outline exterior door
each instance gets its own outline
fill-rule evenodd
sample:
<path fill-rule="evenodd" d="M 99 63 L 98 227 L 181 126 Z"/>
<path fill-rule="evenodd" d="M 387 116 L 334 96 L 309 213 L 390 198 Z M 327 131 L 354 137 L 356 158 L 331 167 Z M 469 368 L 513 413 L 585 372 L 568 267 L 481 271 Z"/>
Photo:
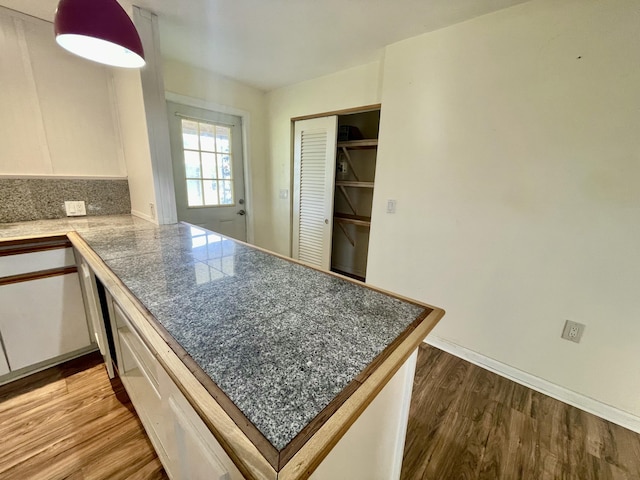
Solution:
<path fill-rule="evenodd" d="M 246 241 L 246 213 L 243 160 L 242 155 L 242 138 L 241 117 L 214 112 L 198 108 L 167 102 L 169 118 L 174 180 L 178 220 L 188 222 L 239 240 Z"/>
<path fill-rule="evenodd" d="M 330 116 L 295 122 L 294 133 L 294 184 L 293 207 L 294 211 L 292 252 L 294 258 L 326 270 L 330 270 L 333 220 L 333 201 L 337 132 L 337 116 Z"/>

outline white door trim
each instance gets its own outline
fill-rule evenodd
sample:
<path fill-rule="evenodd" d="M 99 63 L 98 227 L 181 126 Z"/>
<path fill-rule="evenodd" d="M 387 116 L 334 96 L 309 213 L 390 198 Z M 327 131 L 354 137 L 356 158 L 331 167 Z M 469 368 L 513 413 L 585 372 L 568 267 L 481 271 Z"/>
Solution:
<path fill-rule="evenodd" d="M 237 116 L 242 119 L 242 143 L 245 189 L 245 202 L 247 214 L 246 216 L 247 242 L 253 245 L 254 241 L 254 227 L 252 185 L 252 175 L 250 151 L 251 150 L 249 141 L 251 129 L 251 125 L 250 121 L 251 115 L 248 111 L 206 100 L 196 98 L 179 94 L 173 92 L 165 91 L 165 99 L 168 101 L 188 106 Z"/>

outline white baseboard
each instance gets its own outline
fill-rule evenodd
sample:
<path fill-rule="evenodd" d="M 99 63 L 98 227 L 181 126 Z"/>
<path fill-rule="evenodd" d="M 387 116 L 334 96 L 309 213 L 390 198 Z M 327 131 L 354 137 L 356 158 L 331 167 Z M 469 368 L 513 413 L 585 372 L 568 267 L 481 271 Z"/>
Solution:
<path fill-rule="evenodd" d="M 508 379 L 587 412 L 640 434 L 640 417 L 630 413 L 553 383 L 466 348 L 439 337 L 430 335 L 425 339 L 426 343 Z"/>
<path fill-rule="evenodd" d="M 157 225 L 158 225 L 158 223 L 157 219 L 136 210 L 131 210 L 131 215 L 135 216 L 142 219 L 146 220 Z"/>

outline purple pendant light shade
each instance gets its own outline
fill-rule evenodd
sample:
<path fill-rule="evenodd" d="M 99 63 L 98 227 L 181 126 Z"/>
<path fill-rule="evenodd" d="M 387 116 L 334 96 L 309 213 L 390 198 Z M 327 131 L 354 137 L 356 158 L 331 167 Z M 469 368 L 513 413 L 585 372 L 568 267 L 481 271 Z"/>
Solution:
<path fill-rule="evenodd" d="M 144 53 L 141 41 L 133 23 L 128 15 L 116 0 L 60 0 L 55 16 L 54 27 L 57 43 L 68 51 L 85 58 L 109 65 L 130 68 L 139 68 L 145 65 Z"/>

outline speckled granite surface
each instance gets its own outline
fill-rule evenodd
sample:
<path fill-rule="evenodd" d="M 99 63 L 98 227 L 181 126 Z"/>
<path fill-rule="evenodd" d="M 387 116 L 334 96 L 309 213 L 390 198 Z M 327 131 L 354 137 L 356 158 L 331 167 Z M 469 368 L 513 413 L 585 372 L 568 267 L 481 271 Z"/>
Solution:
<path fill-rule="evenodd" d="M 85 201 L 87 216 L 104 215 L 130 214 L 131 210 L 128 181 L 124 179 L 105 180 L 101 179 L 17 178 L 0 178 L 0 222 L 16 222 L 43 219 L 53 219 L 66 217 L 64 201 Z"/>
<path fill-rule="evenodd" d="M 198 228 L 183 224 L 156 227 L 143 220 L 123 216 L 110 218 L 111 222 L 72 221 L 58 227 L 75 229 L 203 369 L 278 450 L 283 448 L 349 383 L 422 312 L 422 308 L 298 265 Z M 0 237 L 17 236 L 17 226 L 13 233 L 0 230 Z M 41 224 L 40 228 L 55 228 L 42 222 L 29 222 Z"/>

